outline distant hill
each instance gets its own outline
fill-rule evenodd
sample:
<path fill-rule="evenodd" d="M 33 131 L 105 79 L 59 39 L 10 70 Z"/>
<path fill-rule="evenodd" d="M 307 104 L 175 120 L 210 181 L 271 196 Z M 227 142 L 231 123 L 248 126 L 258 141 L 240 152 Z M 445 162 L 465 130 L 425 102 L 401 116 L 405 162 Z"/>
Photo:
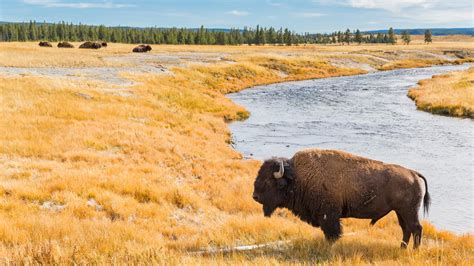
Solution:
<path fill-rule="evenodd" d="M 474 35 L 474 28 L 431 28 L 430 30 L 432 31 L 432 35 L 438 36 L 449 35 Z M 419 28 L 417 29 L 394 29 L 395 34 L 400 34 L 404 31 L 406 30 L 412 35 L 420 35 L 424 34 L 424 33 L 427 28 Z M 389 30 L 374 30 L 370 31 L 364 31 L 367 33 L 380 33 L 385 34 Z"/>

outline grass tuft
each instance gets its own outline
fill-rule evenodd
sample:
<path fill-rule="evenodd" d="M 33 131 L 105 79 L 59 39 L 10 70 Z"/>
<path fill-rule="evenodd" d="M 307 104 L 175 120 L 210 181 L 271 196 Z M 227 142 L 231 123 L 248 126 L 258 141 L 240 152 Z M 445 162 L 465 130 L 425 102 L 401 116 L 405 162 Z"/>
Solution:
<path fill-rule="evenodd" d="M 430 79 L 421 81 L 418 83 L 418 87 L 410 89 L 408 93 L 409 97 L 414 100 L 418 109 L 436 114 L 460 117 L 465 117 L 474 118 L 474 68 L 471 68 L 465 71 L 454 72 L 449 74 L 439 75 L 435 75 Z"/>

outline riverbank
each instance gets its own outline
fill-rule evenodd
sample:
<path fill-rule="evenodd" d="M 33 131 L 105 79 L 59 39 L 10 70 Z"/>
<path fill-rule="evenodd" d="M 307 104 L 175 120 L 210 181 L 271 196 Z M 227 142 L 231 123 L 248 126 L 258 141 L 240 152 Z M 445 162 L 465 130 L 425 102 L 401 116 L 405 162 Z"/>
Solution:
<path fill-rule="evenodd" d="M 429 79 L 419 81 L 418 86 L 409 90 L 408 95 L 410 98 L 414 100 L 418 109 L 436 114 L 460 117 L 465 117 L 474 118 L 474 66 L 469 69 L 464 71 L 453 72 L 441 75 L 436 75 Z"/>
<path fill-rule="evenodd" d="M 94 51 L 74 50 L 76 61 L 71 65 L 58 50 L 45 50 L 29 44 L 19 44 L 19 49 L 1 49 L 0 66 L 41 67 L 96 66 L 106 61 L 116 67 L 126 64 L 161 66 L 155 69 L 166 69 L 166 73 L 119 71 L 120 77 L 132 81 L 131 85 L 111 84 L 109 80 L 91 76 L 72 75 L 60 76 L 25 74 L 0 76 L 0 169 L 0 191 L 1 197 L 0 220 L 0 258 L 17 262 L 70 263 L 93 262 L 250 263 L 272 262 L 277 263 L 382 263 L 386 262 L 460 264 L 472 262 L 473 236 L 457 236 L 451 233 L 437 230 L 425 222 L 426 239 L 419 252 L 398 250 L 401 232 L 393 215 L 383 219 L 374 227 L 369 227 L 367 221 L 348 219 L 344 221 L 345 237 L 331 247 L 323 240 L 321 231 L 301 222 L 286 211 L 279 211 L 270 219 L 264 218 L 259 205 L 252 200 L 253 181 L 260 162 L 253 160 L 242 160 L 242 155 L 230 147 L 231 137 L 226 121 L 247 118 L 248 112 L 228 99 L 224 94 L 256 85 L 283 81 L 359 74 L 367 71 L 334 66 L 326 56 L 344 62 L 331 51 L 331 55 L 315 56 L 315 51 L 324 51 L 325 47 L 272 47 L 269 51 L 260 47 L 209 47 L 165 46 L 155 53 L 144 55 L 128 55 L 131 45 L 110 45 L 106 50 Z M 204 248 L 273 242 L 277 240 L 293 240 L 280 250 L 272 249 L 212 256 L 193 255 L 187 252 Z M 357 62 L 369 56 L 345 54 Z M 383 46 L 395 51 L 399 46 Z M 371 46 L 357 49 L 380 49 Z M 382 59 L 366 59 L 373 63 Z"/>

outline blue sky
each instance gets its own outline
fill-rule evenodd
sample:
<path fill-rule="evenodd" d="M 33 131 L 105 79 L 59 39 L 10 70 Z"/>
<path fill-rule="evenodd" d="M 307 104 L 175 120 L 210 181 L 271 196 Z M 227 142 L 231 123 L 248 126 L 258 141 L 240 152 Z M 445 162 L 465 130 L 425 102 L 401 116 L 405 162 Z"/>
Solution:
<path fill-rule="evenodd" d="M 348 28 L 365 30 L 382 29 L 392 26 L 396 28 L 433 27 L 473 27 L 473 5 L 471 0 L 401 0 L 397 1 L 383 0 L 271 0 L 220 0 L 202 0 L 198 1 L 184 0 L 160 0 L 156 1 L 142 0 L 78 0 L 0 0 L 0 21 L 13 21 L 18 22 L 31 20 L 53 22 L 64 21 L 76 23 L 132 26 L 187 27 L 197 27 L 201 25 L 214 28 L 225 28 L 261 25 L 279 27 L 287 27 L 298 32 L 326 32 Z"/>

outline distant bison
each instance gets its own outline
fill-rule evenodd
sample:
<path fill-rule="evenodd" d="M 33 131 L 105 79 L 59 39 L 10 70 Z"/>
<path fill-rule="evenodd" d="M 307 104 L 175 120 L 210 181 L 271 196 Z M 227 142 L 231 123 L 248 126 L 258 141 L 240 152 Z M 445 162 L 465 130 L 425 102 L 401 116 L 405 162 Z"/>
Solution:
<path fill-rule="evenodd" d="M 99 49 L 103 46 L 101 44 L 97 42 L 92 42 L 89 41 L 85 42 L 79 46 L 79 48 L 84 49 Z"/>
<path fill-rule="evenodd" d="M 59 42 L 57 46 L 59 48 L 74 48 L 74 47 L 71 43 L 67 42 Z"/>
<path fill-rule="evenodd" d="M 101 43 L 102 47 L 107 47 L 108 46 L 107 42 L 103 42 Z"/>
<path fill-rule="evenodd" d="M 265 161 L 261 167 L 254 184 L 253 199 L 263 205 L 264 216 L 270 217 L 277 207 L 286 208 L 306 222 L 316 227 L 321 227 L 327 240 L 335 241 L 341 236 L 340 218 L 352 217 L 372 220 L 372 225 L 391 211 L 395 211 L 403 233 L 402 248 L 406 248 L 412 234 L 414 238 L 414 248 L 418 248 L 421 242 L 422 228 L 419 221 L 418 213 L 422 200 L 425 213 L 429 211 L 430 199 L 426 180 L 420 173 L 398 165 L 388 164 L 339 151 L 331 150 L 308 149 L 296 153 L 291 159 L 283 158 L 275 158 Z"/>
<path fill-rule="evenodd" d="M 53 47 L 51 43 L 47 42 L 42 42 L 44 41 L 40 42 L 39 41 L 39 46 L 42 47 Z"/>
<path fill-rule="evenodd" d="M 133 50 L 133 52 L 140 53 L 151 51 L 152 49 L 150 45 L 140 45 L 136 47 Z"/>

